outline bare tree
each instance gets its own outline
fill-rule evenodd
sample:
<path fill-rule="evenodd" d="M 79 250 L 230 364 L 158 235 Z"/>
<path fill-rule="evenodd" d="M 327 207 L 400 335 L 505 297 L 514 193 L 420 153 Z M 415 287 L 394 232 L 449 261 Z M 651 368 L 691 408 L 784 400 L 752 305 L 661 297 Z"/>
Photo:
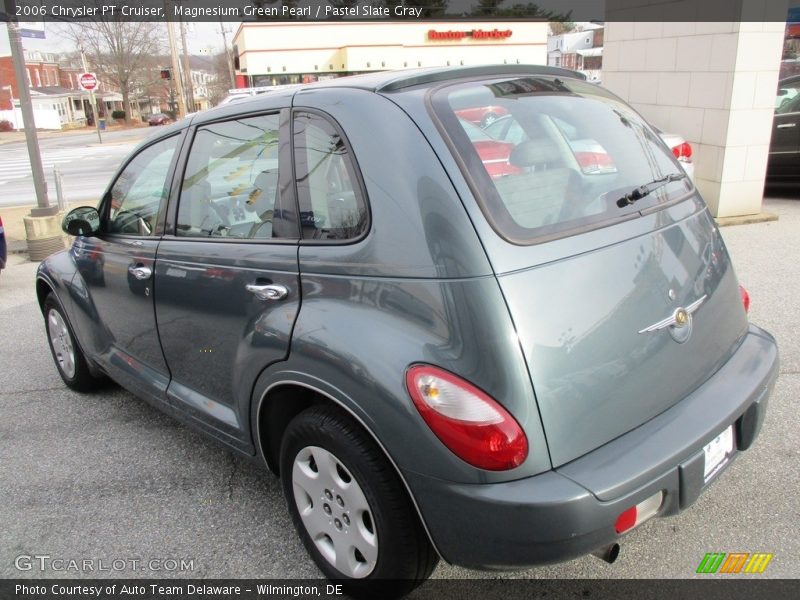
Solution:
<path fill-rule="evenodd" d="M 569 32 L 573 31 L 576 27 L 575 23 L 571 21 L 551 21 L 549 24 L 552 35 L 558 35 Z"/>
<path fill-rule="evenodd" d="M 135 92 L 137 81 L 141 81 L 142 71 L 148 68 L 148 59 L 161 53 L 162 45 L 159 25 L 149 22 L 113 20 L 109 21 L 91 21 L 66 26 L 65 34 L 79 48 L 84 50 L 87 60 L 101 81 L 119 89 L 123 100 L 126 124 L 131 122 L 131 94 Z"/>
<path fill-rule="evenodd" d="M 230 80 L 228 66 L 228 57 L 225 50 L 216 54 L 211 57 L 211 71 L 213 78 L 208 86 L 208 99 L 211 106 L 217 105 L 220 101 L 226 97 L 230 88 Z"/>

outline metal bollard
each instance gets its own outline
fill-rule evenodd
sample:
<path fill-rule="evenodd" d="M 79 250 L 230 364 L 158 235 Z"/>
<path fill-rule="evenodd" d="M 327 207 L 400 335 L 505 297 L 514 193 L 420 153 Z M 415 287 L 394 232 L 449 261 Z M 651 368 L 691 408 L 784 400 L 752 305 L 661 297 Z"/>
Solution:
<path fill-rule="evenodd" d="M 54 179 L 56 191 L 57 198 L 58 212 L 64 212 L 67 207 L 67 203 L 63 193 L 63 178 L 59 169 L 56 165 L 54 168 Z"/>

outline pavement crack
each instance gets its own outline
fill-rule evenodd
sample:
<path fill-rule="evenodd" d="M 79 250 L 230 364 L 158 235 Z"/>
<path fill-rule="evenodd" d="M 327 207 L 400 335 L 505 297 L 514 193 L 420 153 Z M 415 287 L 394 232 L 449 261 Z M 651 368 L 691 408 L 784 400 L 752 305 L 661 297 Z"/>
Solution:
<path fill-rule="evenodd" d="M 236 474 L 237 468 L 237 462 L 236 457 L 232 454 L 230 454 L 231 463 L 230 470 L 226 486 L 227 490 L 227 499 L 232 501 L 233 493 L 233 481 Z"/>
<path fill-rule="evenodd" d="M 63 386 L 58 386 L 46 388 L 23 390 L 3 391 L 5 392 L 0 393 L 0 397 L 9 396 L 21 395 L 35 393 L 54 391 L 63 391 L 68 389 Z"/>

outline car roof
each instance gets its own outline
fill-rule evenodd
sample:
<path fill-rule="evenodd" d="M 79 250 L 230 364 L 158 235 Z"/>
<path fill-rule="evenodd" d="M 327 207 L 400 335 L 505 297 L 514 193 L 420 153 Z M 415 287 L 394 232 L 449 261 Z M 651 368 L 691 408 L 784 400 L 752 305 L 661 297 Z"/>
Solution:
<path fill-rule="evenodd" d="M 312 86 L 317 87 L 348 87 L 386 93 L 420 85 L 431 85 L 451 80 L 508 75 L 547 75 L 586 79 L 582 73 L 562 68 L 539 65 L 483 65 L 464 67 L 435 67 L 376 72 L 321 81 L 297 89 L 301 89 Z"/>
<path fill-rule="evenodd" d="M 273 99 L 279 95 L 289 99 L 299 92 L 310 89 L 331 88 L 346 88 L 359 89 L 379 93 L 397 92 L 405 89 L 422 85 L 430 85 L 463 79 L 509 75 L 542 75 L 586 79 L 582 73 L 562 68 L 539 65 L 485 65 L 465 67 L 435 67 L 385 71 L 343 77 L 306 84 L 283 87 L 274 91 L 246 97 L 240 100 L 215 107 L 192 116 L 186 124 L 200 124 L 242 113 L 257 110 L 267 97 Z"/>

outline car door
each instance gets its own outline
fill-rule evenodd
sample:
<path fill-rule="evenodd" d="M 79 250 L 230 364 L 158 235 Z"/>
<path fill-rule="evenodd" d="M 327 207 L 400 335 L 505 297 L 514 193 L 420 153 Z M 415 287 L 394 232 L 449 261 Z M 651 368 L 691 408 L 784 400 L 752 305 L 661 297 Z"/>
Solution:
<path fill-rule="evenodd" d="M 152 398 L 163 400 L 169 379 L 169 374 L 158 339 L 153 303 L 153 269 L 172 174 L 183 135 L 178 133 L 147 145 L 131 158 L 112 183 L 100 206 L 101 222 L 97 236 L 77 238 L 73 251 L 92 310 L 86 312 L 89 323 L 82 328 L 92 334 L 83 336 L 88 347 L 87 352 L 96 358 L 110 375 L 128 387 L 134 387 Z"/>
<path fill-rule="evenodd" d="M 800 80 L 780 85 L 777 96 L 772 135 L 770 146 L 768 169 L 768 178 L 773 181 L 778 181 L 786 179 L 797 179 L 800 171 Z"/>
<path fill-rule="evenodd" d="M 167 394 L 170 402 L 184 415 L 222 441 L 246 451 L 253 452 L 249 423 L 250 397 L 255 380 L 264 368 L 287 357 L 291 333 L 300 303 L 297 249 L 299 234 L 289 140 L 288 110 L 277 109 L 259 114 L 230 118 L 196 126 L 187 152 L 176 209 L 171 208 L 167 233 L 158 249 L 155 278 L 156 292 L 155 309 L 162 346 L 172 377 Z"/>

